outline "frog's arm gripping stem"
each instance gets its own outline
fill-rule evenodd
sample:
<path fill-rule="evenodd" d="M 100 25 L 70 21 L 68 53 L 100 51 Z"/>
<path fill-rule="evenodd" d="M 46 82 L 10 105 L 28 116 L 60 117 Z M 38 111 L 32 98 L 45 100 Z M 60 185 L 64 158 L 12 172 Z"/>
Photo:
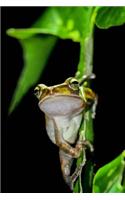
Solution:
<path fill-rule="evenodd" d="M 78 158 L 80 155 L 83 148 L 83 145 L 81 141 L 79 141 L 77 142 L 75 147 L 73 147 L 62 138 L 64 137 L 60 134 L 57 126 L 55 120 L 53 120 L 55 125 L 55 138 L 57 146 L 60 146 L 58 147 L 73 158 Z"/>
<path fill-rule="evenodd" d="M 84 83 L 85 82 L 91 79 L 95 79 L 96 75 L 95 77 L 95 74 L 91 73 L 93 74 L 85 75 L 83 76 L 79 84 L 81 87 Z"/>

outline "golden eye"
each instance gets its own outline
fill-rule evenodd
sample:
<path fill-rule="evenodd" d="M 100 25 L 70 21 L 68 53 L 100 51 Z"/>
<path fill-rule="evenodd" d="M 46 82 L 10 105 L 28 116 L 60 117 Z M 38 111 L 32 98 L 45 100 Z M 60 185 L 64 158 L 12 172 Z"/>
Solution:
<path fill-rule="evenodd" d="M 34 90 L 34 95 L 39 99 L 44 91 L 46 90 L 47 86 L 43 84 L 40 84 L 36 86 Z"/>
<path fill-rule="evenodd" d="M 79 82 L 75 79 L 71 79 L 71 80 L 69 84 L 70 88 L 74 90 L 79 90 Z"/>

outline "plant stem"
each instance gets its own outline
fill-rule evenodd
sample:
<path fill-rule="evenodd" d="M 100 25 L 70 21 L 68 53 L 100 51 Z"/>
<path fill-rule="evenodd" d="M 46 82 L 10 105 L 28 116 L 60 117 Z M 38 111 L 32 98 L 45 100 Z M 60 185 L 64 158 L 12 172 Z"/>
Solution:
<path fill-rule="evenodd" d="M 83 75 L 92 73 L 93 65 L 92 67 L 93 49 L 93 34 L 92 34 L 83 41 L 81 41 L 80 46 L 80 60 L 78 66 L 77 72 L 76 73 L 76 77 L 77 79 L 81 79 L 83 76 Z"/>
<path fill-rule="evenodd" d="M 83 75 L 90 74 L 92 73 L 93 67 L 92 63 L 93 61 L 93 30 L 91 34 L 88 38 L 85 39 L 84 43 L 81 43 L 81 44 L 80 61 L 78 65 L 78 69 L 76 73 L 76 77 L 79 79 L 82 79 Z M 91 142 L 93 143 L 94 138 L 93 133 L 93 119 L 92 121 L 91 113 L 89 112 L 87 112 L 86 117 L 86 127 L 85 138 Z"/>
<path fill-rule="evenodd" d="M 83 75 L 90 74 L 92 73 L 93 67 L 92 63 L 93 59 L 93 29 L 92 27 L 92 31 L 89 37 L 88 37 L 83 41 L 81 41 L 80 56 L 80 61 L 78 65 L 78 69 L 76 73 L 76 78 L 80 80 L 81 78 L 82 80 Z M 80 133 L 80 138 L 81 136 L 84 140 L 88 140 L 91 143 L 93 144 L 94 138 L 93 126 L 93 122 L 90 111 L 89 111 L 85 114 L 84 118 L 82 126 L 81 124 Z M 89 161 L 89 164 L 86 165 L 85 174 L 86 185 L 89 186 L 83 188 L 83 192 L 90 192 L 92 184 L 93 168 L 93 163 Z M 74 187 L 74 192 L 82 192 L 81 184 L 82 185 L 83 185 L 81 179 L 81 173 L 78 178 Z M 77 166 L 78 166 L 83 163 L 85 163 L 86 155 L 86 151 L 84 150 L 81 156 L 77 160 Z M 85 189 L 84 188 L 88 188 L 87 190 Z"/>

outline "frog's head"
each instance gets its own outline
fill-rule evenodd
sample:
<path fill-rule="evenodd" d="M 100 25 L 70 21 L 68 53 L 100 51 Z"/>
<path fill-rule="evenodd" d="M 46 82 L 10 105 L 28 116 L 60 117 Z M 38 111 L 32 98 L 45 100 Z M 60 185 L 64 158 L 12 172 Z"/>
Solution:
<path fill-rule="evenodd" d="M 64 83 L 52 86 L 49 87 L 43 84 L 39 84 L 35 87 L 34 92 L 35 96 L 37 97 L 39 101 L 45 98 L 46 97 L 56 95 L 78 95 L 79 93 L 79 84 L 78 80 L 72 77 L 71 77 L 67 79 L 66 79 Z"/>
<path fill-rule="evenodd" d="M 75 78 L 71 77 L 67 79 L 66 79 L 64 83 L 57 85 L 51 86 L 49 87 L 43 84 L 38 84 L 34 90 L 34 92 L 39 101 L 39 106 L 42 111 L 49 114 L 54 115 L 59 115 L 57 114 L 64 115 L 80 112 L 85 108 L 86 104 L 85 95 L 82 94 L 80 87 L 81 89 L 81 87 L 87 79 L 87 77 L 85 77 L 80 81 L 79 81 Z"/>

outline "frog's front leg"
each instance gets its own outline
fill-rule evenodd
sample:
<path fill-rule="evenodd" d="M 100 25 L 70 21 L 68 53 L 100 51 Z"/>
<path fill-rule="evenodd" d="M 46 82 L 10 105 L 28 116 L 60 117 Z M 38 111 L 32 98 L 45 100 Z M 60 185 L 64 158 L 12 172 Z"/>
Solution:
<path fill-rule="evenodd" d="M 60 150 L 61 150 L 72 157 L 73 158 L 78 158 L 80 155 L 83 148 L 83 142 L 79 141 L 77 142 L 75 147 L 72 147 L 69 143 L 64 140 L 63 136 L 60 132 L 56 124 L 55 120 L 53 120 L 55 129 L 55 137 L 56 145 L 59 146 Z"/>

